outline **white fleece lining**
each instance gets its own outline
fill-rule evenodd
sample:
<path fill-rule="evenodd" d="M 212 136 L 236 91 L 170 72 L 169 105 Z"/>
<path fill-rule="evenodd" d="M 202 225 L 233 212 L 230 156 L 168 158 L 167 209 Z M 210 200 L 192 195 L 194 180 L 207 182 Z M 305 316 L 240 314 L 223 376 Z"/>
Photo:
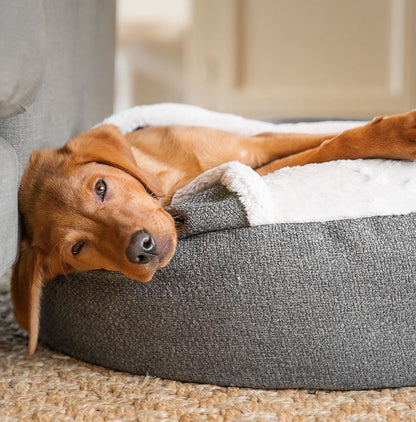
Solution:
<path fill-rule="evenodd" d="M 185 200 L 190 196 L 216 183 L 221 183 L 231 191 L 236 192 L 245 208 L 251 226 L 274 223 L 323 221 L 374 216 L 407 214 L 416 211 L 416 162 L 378 159 L 359 160 L 343 160 L 282 169 L 263 177 L 247 166 L 237 162 L 227 163 L 205 172 L 175 194 L 172 201 L 173 205 Z M 198 107 L 180 104 L 157 104 L 148 106 L 137 106 L 109 117 L 102 122 L 118 125 L 124 134 L 142 126 L 168 125 L 173 124 L 210 127 L 248 135 L 269 131 L 273 132 L 326 133 L 337 132 L 364 124 L 355 122 L 329 122 L 286 124 L 274 124 L 247 119 L 238 116 L 205 110 Z"/>

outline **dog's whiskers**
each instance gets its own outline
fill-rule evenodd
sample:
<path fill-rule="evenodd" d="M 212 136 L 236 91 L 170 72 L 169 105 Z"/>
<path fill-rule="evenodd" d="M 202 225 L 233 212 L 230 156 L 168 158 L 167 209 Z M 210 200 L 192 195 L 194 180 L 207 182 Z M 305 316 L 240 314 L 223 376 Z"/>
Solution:
<path fill-rule="evenodd" d="M 50 256 L 49 254 L 49 259 L 47 259 L 47 264 L 49 273 L 53 278 L 57 275 L 53 270 L 51 266 L 51 257 L 55 249 L 59 248 L 58 252 L 59 260 L 59 264 L 61 271 L 60 273 L 63 274 L 70 282 L 70 280 L 66 274 L 64 268 L 62 256 L 63 254 L 63 250 L 65 246 L 59 242 L 57 242 L 51 249 Z"/>
<path fill-rule="evenodd" d="M 51 249 L 50 256 L 49 254 L 49 259 L 47 259 L 47 263 L 49 272 L 49 274 L 53 276 L 54 274 L 54 273 L 51 266 L 51 256 L 56 248 L 59 246 L 59 242 L 57 242 Z"/>
<path fill-rule="evenodd" d="M 63 253 L 64 245 L 61 245 L 60 249 L 59 250 L 59 259 L 62 273 L 67 280 L 70 281 L 70 280 L 67 274 L 64 270 L 63 266 L 62 257 Z"/>

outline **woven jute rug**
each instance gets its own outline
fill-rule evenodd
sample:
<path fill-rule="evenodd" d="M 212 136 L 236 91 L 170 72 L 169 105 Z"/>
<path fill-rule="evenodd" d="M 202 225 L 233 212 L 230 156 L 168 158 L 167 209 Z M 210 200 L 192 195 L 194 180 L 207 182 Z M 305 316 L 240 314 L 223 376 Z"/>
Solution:
<path fill-rule="evenodd" d="M 42 422 L 77 421 L 179 421 L 183 422 L 216 421 L 282 421 L 416 421 L 416 388 L 387 389 L 375 391 L 336 392 L 303 390 L 259 390 L 240 388 L 225 388 L 216 386 L 184 383 L 117 372 L 75 360 L 40 345 L 34 356 L 27 358 L 27 335 L 17 327 L 12 314 L 10 294 L 4 291 L 0 293 L 0 422 L 38 421 Z"/>

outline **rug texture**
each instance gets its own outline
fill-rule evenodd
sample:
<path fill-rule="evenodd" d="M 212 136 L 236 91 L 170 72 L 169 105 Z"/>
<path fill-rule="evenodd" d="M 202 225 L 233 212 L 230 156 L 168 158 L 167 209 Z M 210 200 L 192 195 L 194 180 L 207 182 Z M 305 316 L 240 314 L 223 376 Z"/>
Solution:
<path fill-rule="evenodd" d="M 78 421 L 138 421 L 142 422 L 163 421 L 197 422 L 202 421 L 278 422 L 313 421 L 416 421 L 416 388 L 406 388 L 348 392 L 301 390 L 268 390 L 233 388 L 178 382 L 127 374 L 84 363 L 52 351 L 41 344 L 33 357 L 27 358 L 27 335 L 16 325 L 12 312 L 10 294 L 4 290 L 0 295 L 0 422 L 39 421 L 43 422 Z"/>

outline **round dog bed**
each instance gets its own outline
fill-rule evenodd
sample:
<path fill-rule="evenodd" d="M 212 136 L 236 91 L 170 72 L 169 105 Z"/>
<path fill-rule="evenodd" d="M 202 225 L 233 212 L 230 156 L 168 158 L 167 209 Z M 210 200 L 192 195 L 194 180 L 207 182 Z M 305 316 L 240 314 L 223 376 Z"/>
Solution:
<path fill-rule="evenodd" d="M 175 256 L 168 266 L 158 271 L 149 283 L 143 284 L 116 273 L 97 271 L 61 276 L 45 285 L 41 309 L 41 339 L 52 348 L 86 361 L 123 371 L 185 381 L 264 388 L 305 388 L 350 389 L 394 387 L 416 384 L 416 359 L 414 351 L 416 343 L 416 225 L 414 200 L 416 175 L 413 163 L 378 160 L 358 160 L 280 171 L 280 180 L 260 178 L 235 188 L 239 165 L 219 171 L 195 182 L 194 186 L 178 194 L 171 207 L 171 212 L 182 217 L 184 225 Z M 171 107 L 174 123 L 191 124 L 192 116 L 179 106 L 163 105 L 152 109 L 144 107 L 137 112 L 143 119 L 139 125 L 158 124 L 148 119 Z M 340 196 L 325 200 L 319 186 L 308 195 L 293 192 L 291 183 L 302 185 L 306 192 L 310 192 L 311 171 L 325 176 Z M 275 186 L 271 197 L 253 205 L 248 198 L 254 182 L 262 193 L 264 179 L 268 188 Z M 342 184 L 329 178 L 327 173 L 334 164 L 336 174 L 348 171 L 351 177 Z M 365 196 L 366 188 L 370 193 L 392 184 L 394 189 L 380 196 Z M 385 165 L 395 169 L 395 180 L 379 168 Z M 356 192 L 358 197 L 341 198 L 343 192 Z M 355 175 L 365 180 L 358 188 L 354 183 Z M 240 120 L 244 131 L 253 122 Z M 236 121 L 234 116 L 217 115 L 228 121 Z M 406 195 L 406 201 L 395 198 L 395 194 Z M 289 203 L 301 204 L 300 209 L 292 209 Z M 287 124 L 273 129 L 288 130 Z M 270 211 L 271 200 L 278 210 Z"/>

